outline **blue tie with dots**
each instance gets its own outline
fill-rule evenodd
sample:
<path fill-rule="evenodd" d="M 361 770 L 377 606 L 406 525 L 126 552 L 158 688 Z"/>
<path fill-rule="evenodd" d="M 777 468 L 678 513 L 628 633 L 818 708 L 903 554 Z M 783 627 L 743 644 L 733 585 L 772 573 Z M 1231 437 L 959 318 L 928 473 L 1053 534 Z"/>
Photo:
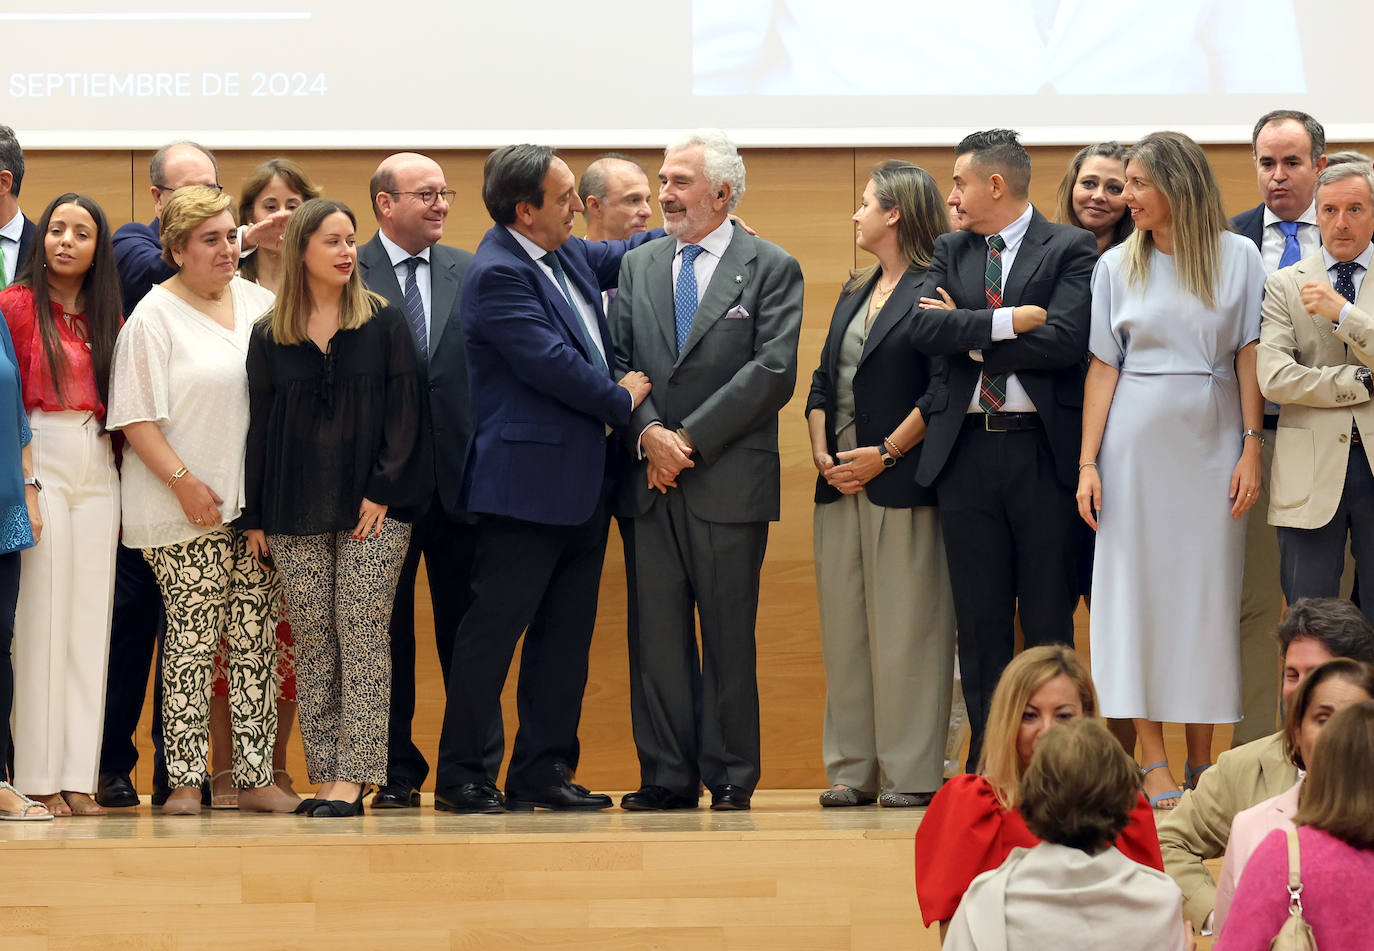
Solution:
<path fill-rule="evenodd" d="M 1337 276 L 1333 286 L 1336 291 L 1341 294 L 1347 301 L 1354 302 L 1356 295 L 1353 277 L 1360 265 L 1355 261 L 1336 263 L 1334 267 Z"/>
<path fill-rule="evenodd" d="M 695 260 L 704 250 L 700 245 L 686 245 L 681 250 L 682 259 L 674 295 L 674 309 L 677 351 L 680 353 L 687 339 L 698 304 L 698 291 L 694 265 Z"/>
<path fill-rule="evenodd" d="M 1277 222 L 1278 227 L 1286 239 L 1278 265 L 1279 268 L 1287 267 L 1296 263 L 1301 259 L 1301 249 L 1297 237 L 1301 222 L 1289 221 Z"/>

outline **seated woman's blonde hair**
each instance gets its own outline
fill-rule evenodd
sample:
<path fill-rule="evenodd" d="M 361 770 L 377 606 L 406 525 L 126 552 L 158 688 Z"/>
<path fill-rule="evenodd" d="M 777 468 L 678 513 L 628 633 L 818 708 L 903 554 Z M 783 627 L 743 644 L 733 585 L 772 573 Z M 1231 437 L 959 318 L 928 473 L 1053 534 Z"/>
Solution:
<path fill-rule="evenodd" d="M 159 225 L 159 235 L 162 245 L 161 257 L 169 267 L 180 269 L 172 253 L 184 251 L 192 232 L 204 222 L 227 210 L 233 215 L 233 202 L 231 197 L 213 186 L 193 185 L 177 189 L 163 207 Z"/>
<path fill-rule="evenodd" d="M 1127 825 L 1140 795 L 1140 775 L 1137 766 L 1100 720 L 1083 718 L 1048 731 L 1038 744 L 1020 783 L 1020 812 L 1029 830 L 1042 840 L 1095 854 L 1112 845 Z"/>

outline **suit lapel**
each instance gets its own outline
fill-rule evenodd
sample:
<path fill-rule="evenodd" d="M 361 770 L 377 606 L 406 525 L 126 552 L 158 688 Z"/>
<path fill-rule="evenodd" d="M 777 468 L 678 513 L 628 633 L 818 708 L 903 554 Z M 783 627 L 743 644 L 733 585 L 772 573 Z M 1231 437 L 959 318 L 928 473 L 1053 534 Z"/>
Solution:
<path fill-rule="evenodd" d="M 1003 300 L 1005 306 L 1012 306 L 1019 300 L 1029 279 L 1038 269 L 1045 256 L 1044 247 L 1053 232 L 1048 226 L 1046 221 L 1038 211 L 1033 210 L 1029 225 L 1015 256 L 1011 271 L 1003 280 Z"/>
<path fill-rule="evenodd" d="M 370 289 L 384 297 L 389 303 L 404 310 L 404 299 L 403 292 L 396 278 L 394 269 L 379 236 L 375 236 L 363 248 L 359 256 L 365 272 L 365 282 Z"/>
<path fill-rule="evenodd" d="M 957 276 L 960 282 L 960 288 L 947 288 L 957 305 L 976 310 L 986 308 L 985 275 L 988 250 L 986 240 L 983 236 L 968 232 L 965 237 L 966 245 L 957 266 Z"/>
<path fill-rule="evenodd" d="M 925 274 L 925 270 L 912 268 L 902 275 L 892 293 L 877 314 L 868 332 L 859 365 L 863 362 L 901 318 L 917 303 L 917 295 Z"/>
<path fill-rule="evenodd" d="M 756 257 L 754 239 L 741 229 L 737 228 L 713 274 L 694 316 L 689 333 L 675 364 L 679 366 L 700 340 L 725 313 L 733 302 L 738 299 L 745 287 L 752 278 L 753 262 Z"/>
<path fill-rule="evenodd" d="M 1299 293 L 1298 305 L 1317 332 L 1319 347 L 1324 348 L 1333 347 L 1338 353 L 1340 360 L 1345 358 L 1344 344 L 1334 333 L 1335 324 L 1322 316 L 1308 313 L 1302 308 L 1300 292 L 1304 284 L 1315 282 L 1330 284 L 1330 279 L 1325 267 L 1324 256 L 1320 253 L 1301 260 L 1293 266 L 1295 286 Z"/>
<path fill-rule="evenodd" d="M 672 263 L 676 253 L 676 239 L 658 241 L 654 248 L 647 273 L 649 299 L 652 313 L 652 321 L 664 335 L 664 340 L 670 353 L 676 353 L 676 337 L 673 298 L 674 290 L 673 286 Z"/>
<path fill-rule="evenodd" d="M 431 303 L 431 313 L 429 339 L 429 350 L 431 354 L 436 352 L 459 291 L 459 284 L 452 261 L 447 260 L 447 256 L 440 254 L 438 246 L 431 248 L 430 257 Z"/>

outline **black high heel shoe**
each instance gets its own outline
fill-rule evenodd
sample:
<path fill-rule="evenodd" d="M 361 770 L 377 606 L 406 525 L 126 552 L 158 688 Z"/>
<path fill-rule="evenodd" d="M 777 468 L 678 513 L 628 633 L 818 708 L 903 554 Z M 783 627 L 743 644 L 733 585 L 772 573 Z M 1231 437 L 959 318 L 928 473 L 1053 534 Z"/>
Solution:
<path fill-rule="evenodd" d="M 364 814 L 363 800 L 368 790 L 367 784 L 363 784 L 356 799 L 352 802 L 328 799 L 324 800 L 310 800 L 312 804 L 305 814 L 315 818 L 344 818 L 360 816 Z"/>

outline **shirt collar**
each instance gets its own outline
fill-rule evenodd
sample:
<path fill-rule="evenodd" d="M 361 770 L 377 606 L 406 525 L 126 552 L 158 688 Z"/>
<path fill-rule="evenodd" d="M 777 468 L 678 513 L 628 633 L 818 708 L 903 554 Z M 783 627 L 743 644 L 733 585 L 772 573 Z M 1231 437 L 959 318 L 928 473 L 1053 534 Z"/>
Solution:
<path fill-rule="evenodd" d="M 1370 243 L 1357 257 L 1353 259 L 1353 262 L 1359 264 L 1366 272 L 1370 269 L 1371 259 L 1374 259 L 1374 243 Z M 1323 245 L 1322 252 L 1325 265 L 1328 272 L 1332 270 L 1339 263 L 1327 250 Z"/>
<path fill-rule="evenodd" d="M 13 218 L 2 227 L 0 227 L 0 237 L 8 238 L 18 244 L 22 237 L 24 218 L 22 211 L 17 211 Z"/>
<path fill-rule="evenodd" d="M 537 244 L 529 238 L 507 225 L 506 229 L 516 240 L 527 254 L 537 263 L 543 263 L 542 259 L 546 255 L 551 253 Z"/>
<path fill-rule="evenodd" d="M 1004 251 L 1015 253 L 1026 233 L 1034 213 L 1034 206 L 1028 203 L 1026 208 L 1021 215 L 997 233 L 1001 236 L 1005 244 Z M 985 241 L 991 236 L 983 236 Z"/>
<path fill-rule="evenodd" d="M 1304 212 L 1296 220 L 1301 223 L 1316 226 L 1315 207 L 1315 197 L 1312 202 Z M 1266 205 L 1263 208 L 1263 214 L 1264 228 L 1269 228 L 1271 226 L 1284 220 L 1280 218 Z"/>
<path fill-rule="evenodd" d="M 724 222 L 697 242 L 686 242 L 680 239 L 677 240 L 675 255 L 680 254 L 683 248 L 690 243 L 695 243 L 708 253 L 719 259 L 727 248 L 733 236 L 733 222 L 727 217 Z"/>
<path fill-rule="evenodd" d="M 393 267 L 397 267 L 412 257 L 417 257 L 428 263 L 430 258 L 430 248 L 426 247 L 416 254 L 412 255 L 389 239 L 384 233 L 379 230 L 378 235 Z"/>

